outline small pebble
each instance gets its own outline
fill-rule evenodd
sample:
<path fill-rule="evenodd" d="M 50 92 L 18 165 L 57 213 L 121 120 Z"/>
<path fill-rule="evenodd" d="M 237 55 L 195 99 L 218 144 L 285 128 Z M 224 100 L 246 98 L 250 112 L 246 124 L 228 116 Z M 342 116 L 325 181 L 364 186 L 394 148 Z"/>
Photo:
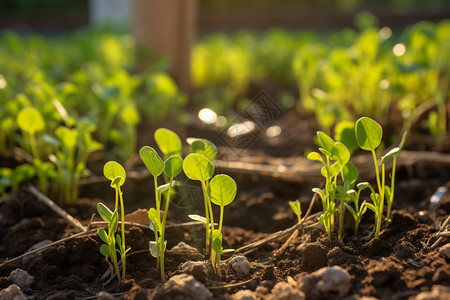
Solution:
<path fill-rule="evenodd" d="M 270 300 L 303 300 L 304 296 L 302 292 L 286 282 L 278 282 L 274 287 L 270 296 L 269 297 Z"/>
<path fill-rule="evenodd" d="M 437 285 L 433 285 L 431 291 L 428 291 L 422 292 L 415 297 L 415 300 L 435 300 L 446 299 L 450 299 L 450 288 L 449 286 Z"/>
<path fill-rule="evenodd" d="M 28 272 L 22 269 L 17 268 L 10 273 L 9 278 L 9 279 L 23 289 L 29 288 L 33 283 L 34 281 L 34 277 L 28 274 Z"/>
<path fill-rule="evenodd" d="M 23 293 L 18 285 L 14 284 L 13 284 L 0 291 L 0 299 L 5 300 L 27 300 L 27 299 Z"/>
<path fill-rule="evenodd" d="M 152 298 L 159 299 L 177 299 L 208 300 L 212 299 L 212 294 L 205 286 L 205 285 L 195 279 L 192 275 L 184 274 L 179 274 L 181 275 L 176 275 L 171 278 L 163 285 L 158 288 Z"/>
<path fill-rule="evenodd" d="M 236 272 L 245 276 L 249 274 L 250 270 L 250 264 L 248 260 L 245 256 L 240 255 L 232 258 L 229 263 Z"/>
<path fill-rule="evenodd" d="M 107 292 L 103 291 L 102 291 L 98 293 L 97 294 L 97 300 L 113 300 L 115 299 L 114 296 Z"/>

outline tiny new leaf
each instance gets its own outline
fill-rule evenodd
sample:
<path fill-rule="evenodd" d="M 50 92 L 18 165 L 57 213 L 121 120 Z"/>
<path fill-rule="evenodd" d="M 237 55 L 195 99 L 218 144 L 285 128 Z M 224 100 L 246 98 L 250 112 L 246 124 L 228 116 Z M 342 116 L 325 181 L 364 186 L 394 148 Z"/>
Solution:
<path fill-rule="evenodd" d="M 139 154 L 146 167 L 153 176 L 156 177 L 160 175 L 164 170 L 164 163 L 163 161 L 157 152 L 153 148 L 148 146 L 143 146 L 140 150 Z"/>
<path fill-rule="evenodd" d="M 356 123 L 355 131 L 358 144 L 363 150 L 374 151 L 379 145 L 381 143 L 383 132 L 381 125 L 372 119 L 365 117 L 361 117 Z"/>
<path fill-rule="evenodd" d="M 161 151 L 165 156 L 165 157 L 169 157 L 173 155 L 181 155 L 182 145 L 181 141 L 178 135 L 174 132 L 168 129 L 164 128 L 160 128 L 155 131 L 154 136 L 156 142 L 158 146 Z"/>
<path fill-rule="evenodd" d="M 188 155 L 185 159 L 183 163 L 183 169 L 187 177 L 193 180 L 198 180 L 202 182 L 209 179 L 213 176 L 214 171 L 214 167 L 210 160 L 208 160 L 204 155 L 193 153 Z"/>
<path fill-rule="evenodd" d="M 212 179 L 210 183 L 211 201 L 215 204 L 221 206 L 225 206 L 231 203 L 234 199 L 236 195 L 237 191 L 237 186 L 234 180 L 230 176 L 223 174 L 221 174 L 216 176 Z"/>
<path fill-rule="evenodd" d="M 116 177 L 120 177 L 120 181 L 118 182 L 118 186 L 122 186 L 124 184 L 126 177 L 126 173 L 123 167 L 118 163 L 114 161 L 109 161 L 104 165 L 103 172 L 105 177 L 113 182 Z"/>

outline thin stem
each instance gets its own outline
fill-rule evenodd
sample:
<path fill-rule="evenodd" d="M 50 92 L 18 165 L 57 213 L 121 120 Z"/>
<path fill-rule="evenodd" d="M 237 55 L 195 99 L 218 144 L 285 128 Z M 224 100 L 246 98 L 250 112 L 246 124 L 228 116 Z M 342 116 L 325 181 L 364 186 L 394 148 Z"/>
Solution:
<path fill-rule="evenodd" d="M 118 185 L 117 189 L 119 194 L 120 199 L 121 211 L 121 229 L 122 241 L 121 239 L 122 245 L 123 253 L 121 253 L 122 265 L 122 278 L 125 279 L 126 269 L 126 256 L 125 239 L 125 235 L 124 216 L 124 206 L 122 193 L 120 188 Z"/>
<path fill-rule="evenodd" d="M 343 237 L 344 218 L 345 207 L 344 203 L 345 201 L 346 200 L 342 199 L 341 200 L 339 211 L 339 230 L 338 237 L 339 241 L 342 241 Z"/>
<path fill-rule="evenodd" d="M 381 187 L 379 171 L 378 164 L 375 151 L 373 150 L 371 150 L 374 162 L 375 169 L 376 173 L 377 185 L 379 191 L 381 194 Z"/>
<path fill-rule="evenodd" d="M 202 190 L 204 198 L 205 212 L 206 222 L 205 226 L 206 232 L 206 244 L 205 249 L 206 253 L 209 253 L 211 251 L 210 236 L 210 223 L 209 208 L 208 203 L 209 199 L 207 197 L 207 190 L 205 187 L 203 182 L 201 182 Z"/>
<path fill-rule="evenodd" d="M 31 150 L 32 154 L 35 159 L 39 159 L 39 153 L 37 147 L 36 139 L 34 133 L 32 132 L 30 132 L 28 133 L 29 137 Z"/>
<path fill-rule="evenodd" d="M 222 230 L 223 219 L 224 207 L 222 204 L 220 207 L 220 214 L 219 229 L 218 229 L 220 233 Z"/>
<path fill-rule="evenodd" d="M 154 176 L 154 184 L 155 196 L 155 200 L 157 215 L 157 225 L 158 227 L 161 226 L 160 213 L 160 203 L 159 194 L 157 188 L 158 188 L 157 181 L 157 176 Z M 155 236 L 156 248 L 159 249 L 159 240 L 157 232 L 157 228 L 154 228 Z M 157 265 L 156 263 L 157 268 L 159 267 L 160 263 L 160 251 L 157 251 Z"/>
<path fill-rule="evenodd" d="M 161 234 L 160 257 L 161 255 L 160 262 L 160 266 L 161 278 L 162 282 L 165 282 L 164 258 L 165 251 L 164 246 L 165 226 L 166 221 L 167 217 L 171 193 L 173 178 L 170 178 L 168 191 L 165 205 L 165 209 L 162 223 L 161 228 Z"/>
<path fill-rule="evenodd" d="M 396 165 L 397 156 L 395 155 L 393 159 L 392 173 L 391 182 L 391 190 L 390 197 L 388 201 L 387 212 L 386 218 L 390 223 L 391 214 L 391 210 L 394 198 L 395 181 Z"/>
<path fill-rule="evenodd" d="M 382 219 L 384 204 L 384 195 L 385 175 L 385 166 L 386 165 L 382 164 L 382 173 L 381 171 L 382 177 L 382 185 L 380 190 L 379 191 L 379 196 L 378 211 L 377 222 L 376 227 L 375 238 L 378 238 L 379 236 L 380 231 L 381 227 Z"/>

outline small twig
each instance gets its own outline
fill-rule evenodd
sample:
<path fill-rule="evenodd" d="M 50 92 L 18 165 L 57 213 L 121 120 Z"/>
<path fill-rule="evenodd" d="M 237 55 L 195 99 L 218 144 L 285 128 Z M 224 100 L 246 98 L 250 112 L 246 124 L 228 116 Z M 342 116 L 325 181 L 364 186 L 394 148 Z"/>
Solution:
<path fill-rule="evenodd" d="M 283 246 L 278 249 L 275 253 L 274 256 L 276 257 L 282 255 L 286 250 L 291 242 L 298 236 L 300 230 L 296 229 L 283 245 Z"/>
<path fill-rule="evenodd" d="M 27 188 L 29 192 L 30 192 L 35 196 L 42 202 L 45 204 L 60 216 L 70 223 L 76 229 L 81 232 L 85 232 L 87 230 L 86 229 L 77 219 L 73 217 L 60 207 L 54 202 L 49 198 L 43 194 L 35 187 L 31 185 L 30 184 Z"/>
<path fill-rule="evenodd" d="M 439 237 L 433 244 L 430 248 L 433 249 L 437 248 L 442 242 L 444 236 L 445 236 L 450 232 L 448 231 L 444 231 L 446 228 L 450 223 L 450 214 L 440 227 L 438 231 L 435 235 L 435 236 L 439 236 Z"/>
<path fill-rule="evenodd" d="M 270 235 L 263 239 L 253 243 L 246 245 L 235 250 L 234 253 L 242 253 L 245 255 L 254 251 L 260 247 L 272 241 L 282 238 L 291 234 L 296 230 L 302 227 L 306 221 L 316 217 L 320 212 L 310 216 L 311 211 L 316 199 L 317 194 L 314 194 L 313 198 L 305 215 L 301 221 L 293 226 L 289 228 L 282 231 L 279 231 Z"/>
<path fill-rule="evenodd" d="M 57 245 L 72 239 L 82 236 L 86 234 L 92 233 L 96 231 L 96 229 L 90 229 L 65 238 L 59 240 L 39 248 L 25 253 L 19 256 L 9 260 L 8 259 L 4 261 L 4 262 L 0 264 L 0 267 L 2 267 L 13 262 L 15 262 L 25 257 L 36 254 L 36 253 L 46 249 Z"/>
<path fill-rule="evenodd" d="M 212 289 L 217 289 L 230 288 L 239 286 L 244 285 L 248 283 L 249 283 L 254 280 L 253 278 L 246 281 L 232 284 L 223 285 L 219 286 L 216 286 L 206 287 L 211 290 Z"/>
<path fill-rule="evenodd" d="M 117 296 L 121 296 L 126 295 L 132 293 L 129 291 L 125 292 L 123 292 L 111 294 L 110 295 L 114 297 Z M 86 300 L 97 299 L 97 295 L 93 296 L 91 296 L 79 299 L 82 300 Z"/>

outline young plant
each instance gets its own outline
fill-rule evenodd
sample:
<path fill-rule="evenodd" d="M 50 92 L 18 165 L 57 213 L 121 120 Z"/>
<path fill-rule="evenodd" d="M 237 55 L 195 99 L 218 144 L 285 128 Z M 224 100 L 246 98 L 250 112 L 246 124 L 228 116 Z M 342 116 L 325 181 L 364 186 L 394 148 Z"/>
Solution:
<path fill-rule="evenodd" d="M 366 117 L 362 117 L 356 122 L 355 131 L 358 143 L 361 149 L 369 151 L 372 153 L 375 169 L 377 184 L 377 192 L 375 192 L 373 188 L 371 188 L 372 192 L 370 196 L 373 203 L 366 203 L 366 206 L 373 211 L 374 211 L 376 220 L 375 229 L 375 238 L 379 238 L 379 235 L 383 219 L 384 205 L 384 199 L 387 198 L 388 207 L 387 220 L 390 220 L 391 207 L 393 202 L 395 181 L 395 174 L 396 160 L 406 137 L 406 132 L 403 136 L 402 141 L 399 146 L 393 149 L 381 158 L 381 173 L 379 169 L 377 156 L 375 151 L 380 144 L 381 143 L 383 131 L 381 126 L 375 121 Z M 385 169 L 386 162 L 392 156 L 394 160 L 391 179 L 391 187 L 386 186 L 385 181 L 386 174 Z"/>
<path fill-rule="evenodd" d="M 222 227 L 223 223 L 224 207 L 229 204 L 233 201 L 236 195 L 237 191 L 237 186 L 234 180 L 228 175 L 221 174 L 215 176 L 211 181 L 209 186 L 211 202 L 219 206 L 220 206 L 220 213 L 219 226 L 217 230 L 212 229 L 213 231 L 213 242 L 212 247 L 214 251 L 212 252 L 211 257 L 211 261 L 214 269 L 216 273 L 220 276 L 221 272 L 220 265 L 221 259 L 221 255 L 225 253 L 233 251 L 232 249 L 224 250 L 222 246 Z M 214 221 L 211 216 L 211 222 L 213 225 Z"/>
<path fill-rule="evenodd" d="M 179 156 L 170 156 L 164 163 L 164 173 L 169 179 L 169 183 L 155 188 L 157 191 L 159 202 L 160 204 L 162 194 L 167 191 L 164 213 L 162 223 L 160 220 L 161 213 L 159 210 L 160 208 L 157 204 L 157 209 L 151 208 L 149 211 L 149 216 L 155 235 L 155 242 L 150 242 L 149 247 L 151 252 L 154 257 L 157 257 L 157 263 L 158 261 L 161 274 L 161 279 L 164 283 L 165 279 L 164 260 L 164 255 L 167 243 L 165 239 L 165 227 L 172 190 L 176 183 L 173 179 L 182 171 L 183 159 Z M 152 170 L 156 175 L 159 171 L 160 162 L 158 159 L 157 153 L 149 147 L 150 149 L 146 148 L 143 151 L 141 156 L 143 160 L 147 158 L 147 164 L 153 162 L 158 167 Z M 156 180 L 154 184 L 157 184 Z"/>
<path fill-rule="evenodd" d="M 126 249 L 125 242 L 125 237 L 124 214 L 124 205 L 122 192 L 120 187 L 124 184 L 126 177 L 126 173 L 123 167 L 118 163 L 114 161 L 110 161 L 105 164 L 103 171 L 104 175 L 107 179 L 111 180 L 111 185 L 115 190 L 115 212 L 117 211 L 120 203 L 121 221 L 121 237 L 118 235 L 116 235 L 116 240 L 119 248 L 118 251 L 121 256 L 122 268 L 122 274 L 121 278 L 125 280 L 126 268 L 126 254 L 131 248 Z M 118 274 L 118 278 L 120 281 L 120 277 Z"/>
<path fill-rule="evenodd" d="M 300 202 L 301 201 L 297 200 L 295 201 L 289 201 L 289 204 L 292 210 L 297 217 L 299 224 L 301 221 L 301 214 L 302 214 Z"/>
<path fill-rule="evenodd" d="M 118 226 L 118 212 L 116 208 L 113 213 L 112 211 L 102 203 L 97 203 L 97 210 L 102 219 L 106 222 L 108 222 L 108 232 L 103 228 L 98 228 L 97 232 L 99 236 L 105 244 L 102 244 L 100 248 L 100 253 L 103 255 L 110 266 L 111 276 L 113 276 L 114 270 L 119 281 L 121 281 L 120 273 L 117 261 L 116 237 L 115 236 Z M 111 264 L 108 259 L 111 259 L 112 265 Z M 120 181 L 120 177 L 116 177 L 119 178 Z"/>
<path fill-rule="evenodd" d="M 197 153 L 193 153 L 188 155 L 185 159 L 183 163 L 183 168 L 184 172 L 188 178 L 192 180 L 196 180 L 200 181 L 204 198 L 205 212 L 205 218 L 195 215 L 188 216 L 195 220 L 199 220 L 203 222 L 205 226 L 206 234 L 206 244 L 205 248 L 207 253 L 211 252 L 211 256 L 213 256 L 211 249 L 212 242 L 214 230 L 214 221 L 212 207 L 210 197 L 208 192 L 209 184 L 209 180 L 213 177 L 214 171 L 214 167 L 211 161 L 203 155 Z"/>
<path fill-rule="evenodd" d="M 163 154 L 165 160 L 171 156 L 177 155 L 181 157 L 182 145 L 181 140 L 178 135 L 174 132 L 168 129 L 164 128 L 158 128 L 154 133 L 154 138 L 156 143 Z"/>
<path fill-rule="evenodd" d="M 363 201 L 360 206 L 359 204 L 360 194 L 362 190 L 363 190 L 369 186 L 370 184 L 366 182 L 362 182 L 364 183 L 360 183 L 357 185 L 358 191 L 357 193 L 354 189 L 347 191 L 350 197 L 354 204 L 354 208 L 349 205 L 348 203 L 344 203 L 344 204 L 347 209 L 352 215 L 354 219 L 355 224 L 354 227 L 354 234 L 356 235 L 358 232 L 359 225 L 363 216 L 367 210 L 366 201 Z"/>
<path fill-rule="evenodd" d="M 313 191 L 319 195 L 322 201 L 323 213 L 319 218 L 319 222 L 323 224 L 328 235 L 329 239 L 331 239 L 331 233 L 334 229 L 334 215 L 337 210 L 336 205 L 336 198 L 338 191 L 338 187 L 337 183 L 339 173 L 340 174 L 344 182 L 348 179 L 347 190 L 350 186 L 350 184 L 356 180 L 357 174 L 357 170 L 349 161 L 350 157 L 350 153 L 346 146 L 340 142 L 335 142 L 333 139 L 323 132 L 318 131 L 317 135 L 320 146 L 319 150 L 325 157 L 325 161 L 323 158 L 318 152 L 312 152 L 308 154 L 307 159 L 314 160 L 321 162 L 324 166 L 321 171 L 326 180 L 324 189 L 314 188 Z M 344 204 L 346 199 L 342 199 L 340 206 L 340 225 L 339 238 L 342 239 Z M 330 163 L 336 161 L 332 164 Z"/>
<path fill-rule="evenodd" d="M 149 241 L 149 249 L 152 255 L 157 258 L 157 268 L 161 267 L 160 266 L 161 255 L 162 249 L 165 249 L 165 243 L 166 242 L 162 241 L 162 245 L 160 245 L 161 240 L 159 234 L 161 227 L 161 214 L 160 210 L 161 206 L 161 196 L 158 192 L 158 184 L 157 180 L 158 176 L 164 172 L 164 163 L 158 153 L 153 148 L 148 146 L 143 146 L 140 151 L 139 154 L 146 167 L 154 178 L 154 183 L 155 199 L 156 209 L 150 209 L 148 216 L 150 221 L 153 228 L 151 228 L 154 232 L 155 237 L 155 241 Z M 161 277 L 162 281 L 166 280 L 161 272 Z"/>

